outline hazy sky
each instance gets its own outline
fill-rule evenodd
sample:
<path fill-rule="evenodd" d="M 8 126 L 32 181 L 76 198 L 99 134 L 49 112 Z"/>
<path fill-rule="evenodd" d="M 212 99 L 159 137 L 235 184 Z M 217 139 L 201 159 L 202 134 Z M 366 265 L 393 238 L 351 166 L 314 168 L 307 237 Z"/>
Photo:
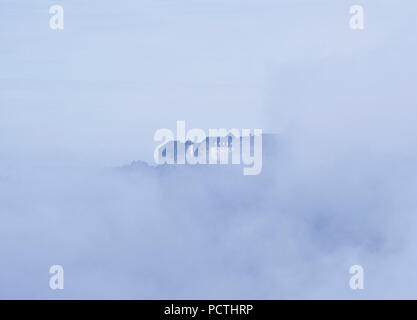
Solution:
<path fill-rule="evenodd" d="M 413 1 L 337 0 L 145 0 L 107 1 L 99 0 L 0 0 L 0 298 L 379 298 L 415 298 L 416 279 L 417 146 L 416 33 L 417 2 Z M 279 156 L 260 181 L 194 171 L 168 173 L 163 177 L 156 171 L 122 174 L 100 169 L 128 164 L 133 160 L 153 161 L 154 131 L 165 127 L 175 130 L 176 120 L 185 120 L 188 128 L 257 128 L 280 134 Z M 49 266 L 62 263 L 66 273 L 66 289 L 61 293 L 48 289 Z M 349 268 L 354 263 L 366 267 L 365 292 L 355 292 L 348 288 Z M 49 29 L 49 7 L 55 3 L 64 6 L 65 30 L 57 31 Z M 349 7 L 360 3 L 365 9 L 365 30 L 349 29 Z"/>
<path fill-rule="evenodd" d="M 212 128 L 219 127 L 261 128 L 270 132 L 283 132 L 293 125 L 335 132 L 355 119 L 367 126 L 374 126 L 378 117 L 402 120 L 385 124 L 390 130 L 403 129 L 402 121 L 407 121 L 417 114 L 412 110 L 397 111 L 416 97 L 413 91 L 416 66 L 415 21 L 417 6 L 413 1 L 403 1 L 399 4 L 388 1 L 360 1 L 365 9 L 365 31 L 351 31 L 349 27 L 351 1 L 255 1 L 239 0 L 163 1 L 159 0 L 135 1 L 48 1 L 0 0 L 0 91 L 0 124 L 1 164 L 22 165 L 26 162 L 39 163 L 109 166 L 122 164 L 138 158 L 151 161 L 154 147 L 153 134 L 159 128 L 166 127 L 174 129 L 176 120 L 186 120 L 188 127 Z M 49 28 L 49 6 L 53 4 L 62 4 L 65 14 L 65 30 L 55 32 Z M 335 124 L 336 117 L 343 122 Z"/>

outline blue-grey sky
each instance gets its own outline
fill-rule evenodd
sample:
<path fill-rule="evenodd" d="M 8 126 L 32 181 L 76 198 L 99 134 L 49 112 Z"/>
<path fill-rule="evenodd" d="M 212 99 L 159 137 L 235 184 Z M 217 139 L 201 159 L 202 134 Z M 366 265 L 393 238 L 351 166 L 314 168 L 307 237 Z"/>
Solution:
<path fill-rule="evenodd" d="M 235 127 L 260 128 L 272 132 L 281 132 L 292 125 L 337 130 L 356 116 L 361 125 L 375 127 L 375 116 L 398 119 L 394 129 L 403 130 L 402 121 L 407 121 L 416 114 L 410 109 L 403 109 L 404 105 L 413 99 L 413 79 L 415 68 L 415 15 L 417 7 L 411 0 L 395 4 L 389 1 L 361 1 L 365 8 L 365 31 L 353 31 L 348 28 L 350 1 L 203 1 L 111 1 L 45 1 L 1 0 L 0 5 L 1 115 L 0 119 L 2 163 L 44 162 L 46 156 L 51 163 L 109 166 L 136 159 L 151 161 L 154 147 L 153 134 L 159 128 L 166 127 L 174 129 L 176 120 L 186 120 L 189 128 Z M 53 4 L 62 4 L 65 14 L 65 30 L 55 32 L 49 28 L 49 7 Z M 396 103 L 396 107 L 383 104 L 386 99 Z"/>
<path fill-rule="evenodd" d="M 416 230 L 417 152 L 416 27 L 417 7 L 416 1 L 248 0 L 148 0 L 104 1 L 58 0 L 54 1 L 0 0 L 0 298 L 415 298 Z M 152 137 L 158 128 L 175 128 L 176 120 L 185 120 L 188 128 L 257 128 L 280 134 L 280 156 L 262 180 L 235 180 L 196 173 L 177 173 L 162 179 L 146 171 L 131 176 L 101 169 L 127 164 L 136 159 L 151 162 L 156 144 Z M 62 293 L 49 290 L 49 265 L 63 264 L 67 287 Z M 366 275 L 364 292 L 349 290 L 349 265 L 363 264 Z M 56 31 L 49 29 L 49 7 L 55 3 L 64 6 L 65 30 Z M 349 29 L 349 7 L 354 4 L 365 7 L 365 30 Z"/>

